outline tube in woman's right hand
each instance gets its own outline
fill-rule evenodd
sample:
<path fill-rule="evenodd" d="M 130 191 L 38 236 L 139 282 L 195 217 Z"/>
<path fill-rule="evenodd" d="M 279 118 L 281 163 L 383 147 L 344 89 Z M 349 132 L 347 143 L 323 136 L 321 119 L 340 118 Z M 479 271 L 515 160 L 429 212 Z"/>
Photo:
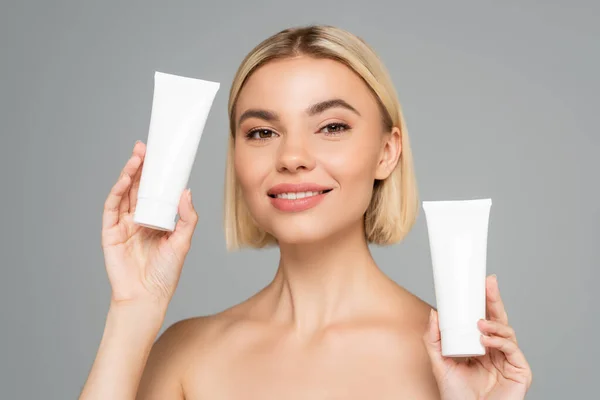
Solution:
<path fill-rule="evenodd" d="M 480 199 L 478 200 L 444 201 L 423 201 L 423 207 L 426 218 L 433 269 L 434 282 L 439 324 L 441 337 L 442 355 L 448 357 L 464 357 L 485 355 L 485 348 L 481 343 L 481 333 L 477 325 L 478 320 L 486 317 L 486 290 L 485 286 L 486 272 L 487 240 L 491 199 Z"/>
<path fill-rule="evenodd" d="M 210 110 L 219 87 L 219 83 L 169 74 L 156 71 L 154 78 L 154 92 L 146 152 L 141 177 L 134 219 L 135 223 L 158 230 L 173 231 L 180 198 L 188 182 L 202 133 Z"/>

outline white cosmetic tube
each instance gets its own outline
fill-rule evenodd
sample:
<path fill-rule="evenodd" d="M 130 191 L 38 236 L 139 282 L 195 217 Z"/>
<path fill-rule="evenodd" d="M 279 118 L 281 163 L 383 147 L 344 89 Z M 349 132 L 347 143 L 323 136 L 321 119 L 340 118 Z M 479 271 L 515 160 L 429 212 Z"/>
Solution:
<path fill-rule="evenodd" d="M 477 200 L 445 201 L 423 201 L 423 207 L 426 218 L 433 269 L 435 291 L 441 337 L 442 355 L 448 357 L 463 357 L 485 355 L 485 348 L 480 341 L 481 333 L 477 325 L 478 320 L 486 317 L 486 291 L 485 287 L 486 271 L 487 242 L 491 199 L 479 199 Z"/>
<path fill-rule="evenodd" d="M 180 198 L 187 185 L 195 159 L 199 143 L 207 118 L 220 84 L 214 82 L 168 74 L 155 71 L 154 80 L 154 89 L 150 122 L 146 151 L 142 172 L 134 218 L 134 223 L 158 230 L 173 231 Z"/>

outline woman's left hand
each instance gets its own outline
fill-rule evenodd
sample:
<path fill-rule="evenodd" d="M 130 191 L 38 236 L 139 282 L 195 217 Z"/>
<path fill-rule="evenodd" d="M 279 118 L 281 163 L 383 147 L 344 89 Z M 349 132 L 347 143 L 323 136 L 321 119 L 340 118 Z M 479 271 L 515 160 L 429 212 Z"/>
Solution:
<path fill-rule="evenodd" d="M 487 320 L 480 320 L 477 325 L 483 334 L 481 338 L 483 344 L 486 348 L 486 354 L 482 356 L 470 357 L 465 360 L 441 356 L 441 338 L 439 328 L 437 311 L 432 310 L 428 329 L 424 336 L 424 340 L 432 365 L 434 375 L 438 384 L 442 400 L 472 399 L 505 400 L 519 400 L 523 399 L 532 382 L 532 373 L 523 353 L 518 346 L 514 330 L 509 326 L 506 312 L 499 291 L 496 276 L 487 276 L 486 283 Z"/>

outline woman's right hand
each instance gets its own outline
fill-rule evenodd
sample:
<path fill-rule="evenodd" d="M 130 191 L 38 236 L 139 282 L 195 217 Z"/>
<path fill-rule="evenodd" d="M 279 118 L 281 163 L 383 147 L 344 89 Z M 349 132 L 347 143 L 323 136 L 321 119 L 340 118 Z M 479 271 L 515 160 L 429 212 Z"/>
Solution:
<path fill-rule="evenodd" d="M 133 220 L 141 174 L 146 148 L 145 144 L 139 141 L 135 145 L 131 156 L 125 165 L 118 180 L 111 190 L 105 202 L 102 221 L 102 247 L 105 260 L 105 264 L 112 290 L 112 304 L 147 302 L 157 302 L 166 308 L 176 289 L 185 259 L 190 248 L 193 234 L 198 220 L 198 216 L 192 204 L 191 194 L 188 190 L 184 191 L 180 199 L 179 208 L 180 217 L 173 232 L 156 230 L 136 224 Z"/>

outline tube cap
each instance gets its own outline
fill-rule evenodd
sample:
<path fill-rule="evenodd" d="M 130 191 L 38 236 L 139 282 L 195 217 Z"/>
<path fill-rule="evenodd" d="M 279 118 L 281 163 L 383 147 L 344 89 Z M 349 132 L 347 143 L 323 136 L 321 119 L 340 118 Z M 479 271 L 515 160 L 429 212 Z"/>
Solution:
<path fill-rule="evenodd" d="M 482 333 L 477 329 L 449 329 L 441 332 L 441 337 L 442 355 L 446 357 L 465 357 L 485 355 L 486 353 L 485 348 L 480 340 Z"/>
<path fill-rule="evenodd" d="M 175 227 L 175 219 L 178 211 L 176 206 L 150 198 L 138 198 L 134 216 L 134 222 L 140 225 L 159 230 L 168 231 L 174 231 Z"/>

